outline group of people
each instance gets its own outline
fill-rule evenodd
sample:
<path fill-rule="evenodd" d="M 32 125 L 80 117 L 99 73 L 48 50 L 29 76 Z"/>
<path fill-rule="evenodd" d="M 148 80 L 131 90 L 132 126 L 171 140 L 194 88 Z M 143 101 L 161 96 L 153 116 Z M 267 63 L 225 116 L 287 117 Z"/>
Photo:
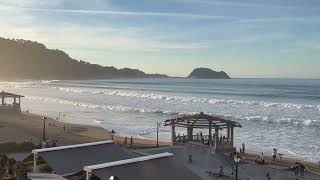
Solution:
<path fill-rule="evenodd" d="M 219 142 L 220 144 L 229 143 L 229 139 L 226 137 L 221 135 L 219 139 Z"/>
<path fill-rule="evenodd" d="M 197 137 L 197 140 L 200 140 L 202 144 L 206 145 L 210 145 L 210 142 L 208 138 L 207 140 L 203 135 L 201 131 L 200 133 Z M 177 142 L 184 143 L 187 141 L 187 138 L 185 134 L 181 135 L 180 134 L 179 132 L 176 138 L 177 140 Z M 221 135 L 218 142 L 220 144 L 228 143 L 230 142 L 228 138 L 225 136 L 223 136 Z M 212 144 L 211 145 L 213 145 L 213 140 L 212 142 L 211 140 Z"/>
<path fill-rule="evenodd" d="M 261 155 L 256 157 L 255 162 L 256 164 L 261 165 L 265 165 L 266 163 L 264 157 L 264 153 L 261 153 Z"/>
<path fill-rule="evenodd" d="M 134 148 L 133 145 L 133 138 L 131 135 L 130 139 L 130 143 L 128 143 L 128 139 L 126 136 L 124 139 L 123 145 L 125 145 L 129 148 Z"/>
<path fill-rule="evenodd" d="M 224 170 L 222 166 L 220 166 L 218 170 L 210 171 L 205 172 L 208 174 L 208 175 L 214 177 L 212 176 L 219 177 L 223 177 L 224 175 Z"/>
<path fill-rule="evenodd" d="M 255 162 L 257 164 L 261 165 L 265 165 L 266 163 L 264 159 L 264 155 L 262 152 L 261 155 L 256 157 Z M 282 158 L 282 154 L 278 153 L 278 151 L 275 147 L 273 150 L 272 156 L 274 160 L 278 158 L 280 159 Z"/>
<path fill-rule="evenodd" d="M 178 133 L 177 140 L 178 142 L 182 143 L 186 142 L 186 138 L 184 133 L 181 137 L 180 133 Z"/>
<path fill-rule="evenodd" d="M 50 141 L 49 139 L 45 139 L 47 140 L 43 140 L 41 145 L 43 149 L 44 148 L 57 147 L 58 140 L 54 139 Z"/>
<path fill-rule="evenodd" d="M 301 163 L 297 162 L 292 166 L 291 165 L 290 169 L 293 170 L 295 175 L 299 175 L 300 174 L 302 176 L 304 176 L 306 172 L 311 172 L 311 170 L 307 167 Z"/>

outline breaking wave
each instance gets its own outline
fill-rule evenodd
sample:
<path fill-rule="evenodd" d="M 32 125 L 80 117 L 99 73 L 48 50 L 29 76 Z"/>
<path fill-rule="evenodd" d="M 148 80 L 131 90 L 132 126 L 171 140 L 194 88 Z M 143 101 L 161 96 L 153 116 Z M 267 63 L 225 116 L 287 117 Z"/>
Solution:
<path fill-rule="evenodd" d="M 39 80 L 37 81 L 11 81 L 13 82 L 4 81 L 0 82 L 0 86 L 11 88 L 34 88 L 38 87 L 42 85 L 47 85 L 61 81 L 59 80 Z"/>
<path fill-rule="evenodd" d="M 247 120 L 245 121 L 260 122 L 264 122 L 281 124 L 299 126 L 303 126 L 316 127 L 320 127 L 320 121 L 315 119 L 303 118 L 285 117 L 277 118 L 273 118 L 266 116 L 262 116 L 256 115 L 258 116 L 248 116 L 243 118 L 237 117 L 240 119 Z"/>
<path fill-rule="evenodd" d="M 139 113 L 157 113 L 167 115 L 193 115 L 198 112 L 176 111 L 168 110 L 164 110 L 148 108 L 140 108 L 127 106 L 101 105 L 91 104 L 54 98 L 43 97 L 31 96 L 27 96 L 26 98 L 33 100 L 52 103 L 56 103 L 75 106 L 85 108 L 95 109 L 102 110 L 118 112 Z M 243 120 L 247 121 L 258 122 L 264 122 L 271 123 L 284 124 L 298 126 L 320 127 L 320 121 L 313 119 L 303 118 L 283 117 L 277 118 L 266 116 L 262 116 L 258 115 L 254 116 L 250 116 L 218 115 L 219 116 L 231 119 Z M 210 115 L 217 115 L 217 113 L 205 112 Z M 103 122 L 97 120 L 94 122 L 99 124 Z"/>
<path fill-rule="evenodd" d="M 279 103 L 260 101 L 256 101 L 234 100 L 223 99 L 211 98 L 200 97 L 178 96 L 173 96 L 161 94 L 151 93 L 128 92 L 124 91 L 114 90 L 90 90 L 70 88 L 58 87 L 52 87 L 61 91 L 74 93 L 93 94 L 99 94 L 109 96 L 127 97 L 131 98 L 146 99 L 150 100 L 171 101 L 177 101 L 185 103 L 197 103 L 218 104 L 241 105 L 250 105 L 268 107 L 277 108 L 281 108 L 304 109 L 309 109 L 316 110 L 320 111 L 320 105 L 295 104 L 293 103 Z"/>
<path fill-rule="evenodd" d="M 35 100 L 45 102 L 56 103 L 68 105 L 71 105 L 79 107 L 95 109 L 112 111 L 119 112 L 128 112 L 147 113 L 159 113 L 169 115 L 187 115 L 196 114 L 196 112 L 188 112 L 182 111 L 184 112 L 178 112 L 167 110 L 161 110 L 149 108 L 141 108 L 124 106 L 118 105 L 120 106 L 106 105 L 98 105 L 85 103 L 72 101 L 55 98 L 40 97 L 32 96 L 27 96 L 26 98 L 33 100 Z"/>

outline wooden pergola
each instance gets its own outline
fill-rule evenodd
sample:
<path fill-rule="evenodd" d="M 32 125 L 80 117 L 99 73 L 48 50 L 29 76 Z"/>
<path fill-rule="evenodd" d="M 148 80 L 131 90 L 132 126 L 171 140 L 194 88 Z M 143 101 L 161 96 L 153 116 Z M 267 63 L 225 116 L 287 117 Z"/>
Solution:
<path fill-rule="evenodd" d="M 208 129 L 208 135 L 207 142 L 208 140 L 208 145 L 213 145 L 214 142 L 215 149 L 218 149 L 220 145 L 220 147 L 224 146 L 233 147 L 234 137 L 234 128 L 237 127 L 241 128 L 242 126 L 237 122 L 218 117 L 208 115 L 201 112 L 201 113 L 194 115 L 180 117 L 172 119 L 166 120 L 164 126 L 171 126 L 172 128 L 172 141 L 174 145 L 177 141 L 176 133 L 175 128 L 178 127 L 186 128 L 187 132 L 186 141 L 199 141 L 199 137 L 194 138 L 193 131 L 195 129 Z M 227 143 L 221 143 L 221 136 L 219 140 L 219 131 L 223 131 L 221 130 L 226 130 L 227 134 L 225 138 L 227 141 Z M 212 134 L 212 130 L 214 130 L 214 135 Z"/>
<path fill-rule="evenodd" d="M 20 104 L 21 102 L 21 98 L 25 96 L 15 94 L 2 91 L 3 92 L 0 92 L 1 103 L 0 106 L 0 111 L 5 112 L 21 112 L 21 108 Z M 13 99 L 12 103 L 8 103 L 7 104 L 6 99 L 11 98 Z"/>

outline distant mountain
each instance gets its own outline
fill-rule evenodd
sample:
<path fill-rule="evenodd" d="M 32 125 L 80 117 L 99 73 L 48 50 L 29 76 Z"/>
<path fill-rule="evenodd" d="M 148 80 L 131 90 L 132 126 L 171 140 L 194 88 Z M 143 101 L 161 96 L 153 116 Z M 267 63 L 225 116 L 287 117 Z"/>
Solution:
<path fill-rule="evenodd" d="M 188 78 L 201 79 L 231 79 L 229 75 L 223 71 L 217 72 L 212 70 L 208 68 L 197 68 L 195 69 L 194 69 L 188 77 Z"/>
<path fill-rule="evenodd" d="M 169 76 L 161 74 L 147 74 L 139 70 L 127 68 L 119 69 L 112 67 L 104 66 L 93 64 L 80 60 L 73 59 L 63 51 L 55 49 L 47 49 L 45 45 L 33 41 L 18 39 L 6 39 L 0 37 L 0 79 L 4 80 L 19 79 L 96 79 L 121 78 L 165 78 Z"/>

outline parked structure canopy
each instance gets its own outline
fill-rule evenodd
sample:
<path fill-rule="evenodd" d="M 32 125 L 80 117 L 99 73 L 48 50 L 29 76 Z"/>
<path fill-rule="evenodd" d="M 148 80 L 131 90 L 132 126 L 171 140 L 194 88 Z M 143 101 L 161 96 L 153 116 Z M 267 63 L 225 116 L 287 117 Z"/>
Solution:
<path fill-rule="evenodd" d="M 98 142 L 57 147 L 42 149 L 38 149 L 31 151 L 34 155 L 34 171 L 37 172 L 37 160 L 38 156 L 44 159 L 53 170 L 56 174 L 64 176 L 75 174 L 83 171 L 83 167 L 89 165 L 98 164 L 115 161 L 131 158 L 132 156 L 122 150 L 120 146 L 113 141 L 102 141 Z"/>

